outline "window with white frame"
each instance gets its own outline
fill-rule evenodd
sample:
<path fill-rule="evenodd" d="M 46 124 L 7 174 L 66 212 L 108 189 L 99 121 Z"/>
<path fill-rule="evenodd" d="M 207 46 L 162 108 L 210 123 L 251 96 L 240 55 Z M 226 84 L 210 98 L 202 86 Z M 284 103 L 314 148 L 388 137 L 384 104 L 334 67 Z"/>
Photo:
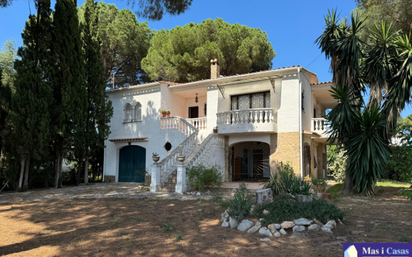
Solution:
<path fill-rule="evenodd" d="M 134 107 L 134 121 L 141 121 L 141 117 L 142 107 L 140 103 L 138 102 L 137 102 Z"/>
<path fill-rule="evenodd" d="M 132 122 L 141 121 L 142 111 L 142 106 L 138 101 L 136 104 L 132 105 L 130 103 L 126 103 L 124 107 L 124 117 L 123 122 Z"/>
<path fill-rule="evenodd" d="M 132 120 L 133 109 L 131 105 L 128 102 L 124 107 L 124 120 L 122 121 L 127 122 L 131 122 Z"/>

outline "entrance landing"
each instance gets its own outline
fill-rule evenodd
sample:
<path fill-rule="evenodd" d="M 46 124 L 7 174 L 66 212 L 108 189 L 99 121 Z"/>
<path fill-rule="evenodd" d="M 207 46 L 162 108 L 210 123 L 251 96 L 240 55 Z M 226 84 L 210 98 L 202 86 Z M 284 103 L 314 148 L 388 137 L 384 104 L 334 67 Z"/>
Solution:
<path fill-rule="evenodd" d="M 249 190 L 258 190 L 263 188 L 264 183 L 260 182 L 245 182 L 246 185 Z M 239 188 L 239 186 L 241 182 L 228 182 L 223 184 L 223 188 L 234 189 Z"/>

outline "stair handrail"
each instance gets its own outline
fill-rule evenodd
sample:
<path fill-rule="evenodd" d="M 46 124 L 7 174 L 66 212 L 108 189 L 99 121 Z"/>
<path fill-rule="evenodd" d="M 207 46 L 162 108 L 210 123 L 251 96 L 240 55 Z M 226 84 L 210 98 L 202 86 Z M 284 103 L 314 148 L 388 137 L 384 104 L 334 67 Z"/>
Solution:
<path fill-rule="evenodd" d="M 223 138 L 218 137 L 218 135 L 213 133 L 214 134 L 209 134 L 206 138 L 186 159 L 184 163 L 185 163 L 187 168 L 191 168 L 195 163 L 203 157 L 203 154 L 207 148 L 212 146 L 209 144 L 224 144 Z"/>
<path fill-rule="evenodd" d="M 174 167 L 177 163 L 177 157 L 181 154 L 185 156 L 189 155 L 192 148 L 197 146 L 198 138 L 198 131 L 196 131 L 196 132 L 192 134 L 187 138 L 169 154 L 163 159 L 159 162 L 161 172 L 160 173 L 161 181 L 162 185 L 165 181 L 174 170 Z"/>
<path fill-rule="evenodd" d="M 160 123 L 161 129 L 175 129 L 179 131 L 188 137 L 198 131 L 198 129 L 189 122 L 182 118 L 178 116 L 173 116 L 171 117 L 161 117 L 160 119 Z"/>

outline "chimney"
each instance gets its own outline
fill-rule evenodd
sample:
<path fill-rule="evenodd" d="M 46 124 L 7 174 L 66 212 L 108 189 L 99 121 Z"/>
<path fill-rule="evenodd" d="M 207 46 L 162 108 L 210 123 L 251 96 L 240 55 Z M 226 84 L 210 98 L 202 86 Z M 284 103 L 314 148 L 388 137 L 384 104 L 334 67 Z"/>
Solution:
<path fill-rule="evenodd" d="M 220 67 L 217 59 L 211 59 L 211 79 L 215 79 L 220 77 Z"/>

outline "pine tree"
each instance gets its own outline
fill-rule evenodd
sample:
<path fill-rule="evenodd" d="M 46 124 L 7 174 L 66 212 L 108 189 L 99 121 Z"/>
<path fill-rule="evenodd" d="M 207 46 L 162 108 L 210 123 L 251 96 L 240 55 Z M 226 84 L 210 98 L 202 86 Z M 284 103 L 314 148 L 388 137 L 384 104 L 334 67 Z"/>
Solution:
<path fill-rule="evenodd" d="M 49 69 L 43 66 L 47 65 L 47 52 L 49 42 L 50 14 L 50 2 L 46 0 L 36 3 L 37 15 L 30 15 L 23 34 L 22 34 L 24 46 L 19 48 L 18 53 L 22 60 L 16 60 L 14 67 L 17 75 L 14 82 L 15 92 L 12 99 L 12 107 L 8 119 L 10 129 L 8 139 L 12 141 L 16 148 L 21 163 L 20 170 L 20 177 L 18 187 L 24 191 L 28 190 L 28 177 L 31 159 L 40 159 L 46 151 L 50 138 L 50 133 L 49 128 L 50 124 L 49 105 L 52 97 L 51 90 L 47 82 L 47 75 L 44 71 Z"/>
<path fill-rule="evenodd" d="M 84 158 L 85 162 L 84 167 L 84 183 L 88 184 L 89 154 L 98 154 L 98 149 L 104 147 L 103 143 L 105 139 L 107 139 L 109 132 L 109 128 L 107 125 L 113 113 L 111 102 L 107 101 L 107 96 L 105 90 L 106 86 L 105 82 L 104 65 L 101 60 L 100 47 L 100 42 L 96 41 L 97 35 L 98 17 L 96 5 L 94 0 L 86 0 L 85 19 L 83 38 L 85 55 L 85 77 L 87 92 L 87 105 L 85 129 L 84 133 L 85 137 L 85 141 Z"/>
<path fill-rule="evenodd" d="M 53 134 L 53 144 L 56 155 L 55 187 L 62 187 L 62 182 L 61 178 L 62 172 L 62 162 L 64 154 L 74 146 L 77 149 L 84 147 L 84 133 L 86 98 L 83 52 L 82 48 L 79 23 L 77 15 L 76 3 L 72 0 L 56 0 L 55 11 L 53 23 L 54 33 L 53 41 L 54 45 L 52 49 L 54 61 L 56 65 L 52 80 L 52 85 L 54 97 L 54 102 L 52 106 Z"/>
<path fill-rule="evenodd" d="M 12 96 L 11 88 L 7 85 L 5 85 L 2 81 L 2 69 L 0 66 L 0 161 L 2 156 L 3 150 L 3 134 L 5 131 L 6 124 L 6 120 L 11 104 L 11 94 Z"/>

